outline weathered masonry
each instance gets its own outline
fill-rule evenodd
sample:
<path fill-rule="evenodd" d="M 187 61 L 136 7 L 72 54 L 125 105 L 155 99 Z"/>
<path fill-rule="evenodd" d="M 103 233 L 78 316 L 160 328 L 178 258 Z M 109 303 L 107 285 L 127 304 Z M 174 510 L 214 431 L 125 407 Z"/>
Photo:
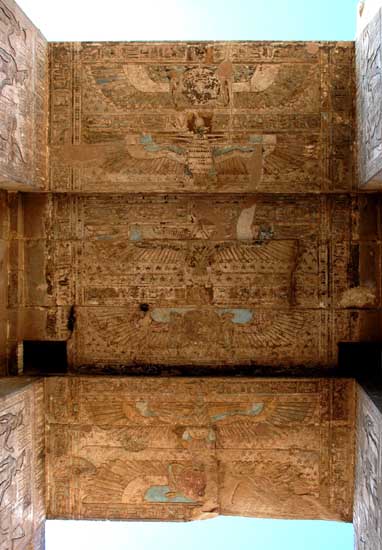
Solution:
<path fill-rule="evenodd" d="M 190 520 L 226 515 L 354 521 L 358 550 L 380 550 L 382 537 L 381 505 L 382 393 L 379 375 L 382 335 L 382 14 L 368 3 L 360 6 L 358 42 L 48 43 L 12 0 L 0 1 L 0 550 L 43 550 L 45 518 L 85 519 Z"/>

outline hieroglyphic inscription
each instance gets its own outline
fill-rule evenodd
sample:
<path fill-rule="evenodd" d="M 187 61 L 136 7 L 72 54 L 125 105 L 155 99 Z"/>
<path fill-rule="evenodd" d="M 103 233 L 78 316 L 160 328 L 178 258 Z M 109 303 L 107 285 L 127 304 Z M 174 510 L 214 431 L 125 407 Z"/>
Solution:
<path fill-rule="evenodd" d="M 7 330 L 7 317 L 8 295 L 8 262 L 9 240 L 9 211 L 6 191 L 0 191 L 0 279 L 1 283 L 0 288 L 0 375 L 3 376 L 7 373 L 7 341 L 8 337 Z"/>
<path fill-rule="evenodd" d="M 48 68 L 47 43 L 40 33 L 26 17 L 13 0 L 0 0 L 0 175 L 0 187 L 4 188 L 25 190 L 45 188 L 47 176 L 47 136 L 48 114 Z"/>
<path fill-rule="evenodd" d="M 285 195 L 270 196 L 210 195 L 207 203 L 203 194 L 187 198 L 181 195 L 140 197 L 132 195 L 104 196 L 78 196 L 60 194 L 49 197 L 24 198 L 24 224 L 28 231 L 24 252 L 26 277 L 24 325 L 28 339 L 51 338 L 70 339 L 69 356 L 73 370 L 92 365 L 103 367 L 150 363 L 171 364 L 236 364 L 253 362 L 266 365 L 335 365 L 338 340 L 358 340 L 365 337 L 365 327 L 380 304 L 380 250 L 376 228 L 365 234 L 364 214 L 378 216 L 370 199 L 351 198 L 347 195 L 324 197 Z M 68 332 L 68 316 L 73 306 L 76 312 L 73 335 Z M 379 324 L 377 317 L 368 324 Z"/>
<path fill-rule="evenodd" d="M 71 378 L 46 379 L 48 403 L 47 422 L 49 427 L 48 456 L 49 518 L 159 519 L 164 520 L 193 519 L 221 514 L 263 517 L 351 519 L 354 405 L 354 383 L 350 380 L 259 380 L 134 378 Z M 333 434 L 340 429 L 346 431 L 346 437 L 333 438 Z"/>
<path fill-rule="evenodd" d="M 43 529 L 45 518 L 45 501 L 43 451 L 44 446 L 43 387 L 42 382 L 29 383 L 7 379 L 2 379 L 0 402 L 0 550 L 13 548 L 42 550 L 40 533 Z"/>
<path fill-rule="evenodd" d="M 353 125 L 352 90 L 353 45 L 349 43 L 232 43 L 206 44 L 117 43 L 109 44 L 51 43 L 51 189 L 55 191 L 120 192 L 293 192 L 348 191 L 353 188 L 353 153 L 351 148 Z"/>

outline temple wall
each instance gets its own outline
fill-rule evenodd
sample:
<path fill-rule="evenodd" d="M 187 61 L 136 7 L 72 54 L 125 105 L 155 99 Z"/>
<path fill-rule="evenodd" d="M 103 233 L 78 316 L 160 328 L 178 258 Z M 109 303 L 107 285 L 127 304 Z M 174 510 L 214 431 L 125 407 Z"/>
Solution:
<path fill-rule="evenodd" d="M 382 6 L 382 0 L 359 0 L 358 10 L 357 17 L 357 36 L 359 35 L 375 16 Z"/>
<path fill-rule="evenodd" d="M 47 403 L 47 475 L 48 483 L 47 518 L 88 519 L 126 519 L 174 521 L 208 518 L 221 514 L 259 517 L 352 520 L 355 401 L 355 386 L 353 380 L 335 379 L 244 379 L 71 377 L 45 379 Z"/>
<path fill-rule="evenodd" d="M 358 386 L 357 436 L 356 459 L 356 474 L 354 518 L 356 550 L 362 550 L 366 548 L 370 550 L 379 550 L 381 546 L 382 535 L 381 530 L 382 521 L 380 504 L 382 488 L 381 454 L 382 442 L 382 414 L 380 409 L 362 388 Z"/>
<path fill-rule="evenodd" d="M 47 188 L 47 156 L 48 104 L 48 47 L 45 39 L 19 8 L 13 0 L 0 0 L 0 189 L 6 189 L 31 191 Z"/>
<path fill-rule="evenodd" d="M 8 213 L 7 196 L 6 192 L 0 192 L 0 283 L 1 281 L 0 288 L 0 376 L 6 375 L 7 369 L 7 313 L 8 291 L 8 253 L 9 249 L 8 242 Z"/>
<path fill-rule="evenodd" d="M 382 186 L 381 70 L 382 12 L 370 0 L 360 15 L 356 54 L 353 43 L 47 43 L 12 0 L 0 0 L 0 190 L 0 225 L 0 359 L 0 376 L 22 369 L 20 344 L 23 340 L 66 341 L 71 374 L 164 374 L 158 367 L 191 374 L 233 367 L 230 372 L 258 374 L 261 366 L 291 375 L 309 366 L 326 376 L 337 363 L 337 342 L 380 341 L 382 322 L 382 204 L 380 196 L 361 193 Z M 45 507 L 44 456 L 47 452 L 47 514 L 49 518 L 83 519 L 192 520 L 224 515 L 352 521 L 356 386 L 353 380 L 332 378 L 108 378 L 100 377 L 49 378 L 33 383 L 2 379 L 0 398 L 0 549 L 43 550 Z M 358 387 L 357 467 L 354 512 L 358 548 L 380 548 L 380 412 Z M 354 110 L 357 85 L 358 115 Z"/>
<path fill-rule="evenodd" d="M 44 389 L 42 381 L 26 381 L 13 378 L 1 379 L 0 394 L 0 549 L 16 548 L 20 550 L 44 550 L 45 495 L 44 442 Z"/>
<path fill-rule="evenodd" d="M 21 194 L 14 192 L 0 191 L 0 271 L 1 275 L 0 296 L 0 376 L 17 373 L 17 346 L 23 337 L 19 331 L 20 325 L 20 314 L 22 310 L 24 286 L 23 243 L 23 220 Z"/>
<path fill-rule="evenodd" d="M 382 189 L 382 122 L 381 115 L 382 87 L 382 59 L 381 55 L 382 35 L 382 22 L 381 18 L 382 2 L 370 3 L 366 2 L 363 15 L 360 19 L 359 28 L 356 45 L 357 98 L 358 149 L 359 165 L 359 184 L 364 189 Z"/>

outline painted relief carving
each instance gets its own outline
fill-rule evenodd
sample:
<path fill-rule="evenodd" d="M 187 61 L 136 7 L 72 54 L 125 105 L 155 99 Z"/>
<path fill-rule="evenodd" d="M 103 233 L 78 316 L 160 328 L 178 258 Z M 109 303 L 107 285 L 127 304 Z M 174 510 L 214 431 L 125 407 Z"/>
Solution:
<path fill-rule="evenodd" d="M 224 106 L 228 104 L 229 96 L 227 93 L 223 93 L 218 71 L 207 67 L 195 67 L 186 69 L 174 69 L 176 70 L 167 69 L 170 80 L 170 90 L 176 107 L 179 108 L 184 104 L 184 98 L 188 102 L 194 105 L 204 105 L 213 102 L 222 102 Z"/>
<path fill-rule="evenodd" d="M 260 43 L 195 45 L 177 44 L 151 44 L 144 48 L 137 44 L 116 43 L 111 49 L 97 45 L 52 44 L 52 142 L 51 189 L 56 191 L 127 192 L 158 192 L 208 191 L 215 192 L 320 192 L 327 188 L 349 190 L 352 186 L 352 163 L 348 153 L 332 159 L 330 172 L 322 152 L 332 147 L 330 128 L 340 123 L 351 124 L 351 109 L 345 110 L 343 102 L 337 119 L 327 120 L 328 132 L 321 132 L 321 114 L 327 111 L 326 99 L 330 93 L 334 103 L 340 94 L 348 100 L 349 92 L 337 89 L 334 75 L 350 66 L 350 56 L 337 64 L 337 58 L 328 54 L 331 47 L 315 43 L 314 53 L 302 54 L 302 50 L 291 44 Z M 199 49 L 210 52 L 200 58 L 191 53 Z"/>
<path fill-rule="evenodd" d="M 150 295 L 160 294 L 160 287 L 173 286 L 173 291 L 165 297 L 168 302 L 185 299 L 189 304 L 209 303 L 224 306 L 232 302 L 244 303 L 243 299 L 247 298 L 247 304 L 264 302 L 285 305 L 292 301 L 291 292 L 293 273 L 297 259 L 297 243 L 291 240 L 269 242 L 272 229 L 265 227 L 251 229 L 263 240 L 256 244 L 216 243 L 217 244 L 169 242 L 165 244 L 159 243 L 137 243 L 133 245 L 121 242 L 107 243 L 97 242 L 87 243 L 84 249 L 86 256 L 83 260 L 84 268 L 89 275 L 91 283 L 86 291 L 86 301 L 89 305 L 99 302 L 101 297 L 97 289 L 109 286 L 119 287 L 119 293 L 122 301 L 125 294 L 125 302 L 134 302 L 134 295 L 144 301 L 151 301 Z M 269 289 L 263 289 L 264 294 L 260 298 L 259 285 L 264 273 L 274 274 L 273 280 L 269 281 Z M 138 239 L 142 233 L 148 231 L 149 227 L 134 226 L 130 238 Z M 251 280 L 253 286 L 250 292 L 246 287 L 246 283 Z M 118 278 L 121 272 L 125 273 L 125 278 Z M 230 314 L 230 307 L 223 313 Z M 231 278 L 234 273 L 236 277 L 235 282 Z M 280 292 L 276 296 L 275 286 Z M 128 289 L 132 299 L 128 299 Z M 128 281 L 131 286 L 127 288 Z"/>
<path fill-rule="evenodd" d="M 246 144 L 225 144 L 223 139 L 212 135 L 208 127 L 208 119 L 197 113 L 191 113 L 186 122 L 185 131 L 174 136 L 172 144 L 164 143 L 157 143 L 151 134 L 142 135 L 137 144 L 128 145 L 126 149 L 111 154 L 101 169 L 114 173 L 126 175 L 136 175 L 156 173 L 162 175 L 170 173 L 174 176 L 186 180 L 192 178 L 195 183 L 203 187 L 217 183 L 219 175 L 247 175 L 254 181 L 260 180 L 262 172 L 263 142 L 267 141 L 267 136 L 251 136 Z"/>
<path fill-rule="evenodd" d="M 268 511 L 272 509 L 273 517 L 298 517 L 303 507 L 306 517 L 312 517 L 319 516 L 328 519 L 329 514 L 323 505 L 319 503 L 317 498 L 319 490 L 319 473 L 318 456 L 314 453 L 307 453 L 304 458 L 300 458 L 298 466 L 289 464 L 290 458 L 279 452 L 274 459 L 274 465 L 270 466 L 267 453 L 260 453 L 259 463 L 254 456 L 249 463 L 245 461 L 232 463 L 223 474 L 228 479 L 224 479 L 222 497 L 224 513 L 228 515 L 234 514 L 244 516 L 250 516 L 252 508 L 256 508 L 260 517 L 266 517 Z"/>
<path fill-rule="evenodd" d="M 111 79 L 109 74 L 105 74 L 104 67 L 95 65 L 90 68 L 92 79 L 103 95 L 116 106 L 123 107 L 133 105 L 145 104 L 145 93 L 151 100 L 151 106 L 156 103 L 158 107 L 169 105 L 179 109 L 193 105 L 198 106 L 211 104 L 227 106 L 229 102 L 229 64 L 225 63 L 217 67 L 205 66 L 188 67 L 184 66 L 149 66 L 133 64 L 114 66 L 117 71 Z"/>
<path fill-rule="evenodd" d="M 192 503 L 197 504 L 199 497 L 204 497 L 207 483 L 205 471 L 203 465 L 192 464 L 189 468 L 179 464 L 170 464 L 168 468 L 168 485 L 160 486 L 151 486 L 145 494 L 144 499 L 150 502 L 175 502 Z"/>
<path fill-rule="evenodd" d="M 145 313 L 129 308 L 81 308 L 78 312 L 77 348 L 79 352 L 75 360 L 78 366 L 94 363 L 110 365 L 129 362 L 171 362 L 176 364 L 189 361 L 201 364 L 215 364 L 222 361 L 227 364 L 254 360 L 265 361 L 269 364 L 279 364 L 287 357 L 291 364 L 300 361 L 303 355 L 305 363 L 311 362 L 317 353 L 318 339 L 317 331 L 307 327 L 318 323 L 320 316 L 314 313 L 275 313 L 250 309 L 221 308 L 216 309 L 187 306 L 182 308 L 154 308 L 152 312 Z M 292 356 L 289 347 L 296 342 L 298 333 L 301 344 Z M 309 342 L 310 350 L 304 351 L 305 342 Z M 268 354 L 271 347 L 272 355 Z"/>
<path fill-rule="evenodd" d="M 167 466 L 162 463 L 150 463 L 146 461 L 124 462 L 116 460 L 101 466 L 90 480 L 86 495 L 83 501 L 85 504 L 98 501 L 104 497 L 104 486 L 108 484 L 113 494 L 112 498 L 122 503 L 137 504 L 152 503 L 194 505 L 200 505 L 205 495 L 207 482 L 205 469 L 203 464 L 189 463 L 190 464 L 172 463 Z M 110 487 L 110 478 L 114 473 L 115 485 Z M 120 485 L 116 493 L 117 481 Z"/>
<path fill-rule="evenodd" d="M 277 110 L 281 105 L 285 111 L 293 107 L 297 110 L 306 107 L 306 102 L 310 100 L 316 108 L 319 102 L 319 96 L 317 74 L 313 65 L 302 65 L 276 64 L 246 65 L 235 65 L 233 90 L 235 94 L 235 106 L 242 108 L 256 108 L 261 111 L 272 109 Z"/>
<path fill-rule="evenodd" d="M 49 427 L 48 477 L 49 481 L 49 512 L 52 517 L 186 520 L 211 517 L 218 514 L 307 518 L 345 519 L 350 517 L 352 500 L 351 458 L 353 441 L 352 428 L 354 420 L 354 386 L 352 381 L 247 379 L 236 382 L 231 379 L 196 379 L 82 377 L 69 379 L 46 379 L 48 401 L 47 420 Z M 346 426 L 347 434 L 343 439 L 333 439 L 330 431 L 336 429 L 335 413 L 331 404 L 335 400 L 341 406 L 341 426 Z M 329 446 L 338 455 L 332 470 L 329 464 Z M 131 443 L 140 440 L 138 447 Z M 55 395 L 64 397 L 60 402 Z"/>
<path fill-rule="evenodd" d="M 187 198 L 181 196 L 91 195 L 77 196 L 57 194 L 48 200 L 42 196 L 44 227 L 37 238 L 28 238 L 25 250 L 26 281 L 25 300 L 36 326 L 27 338 L 69 339 L 69 366 L 73 372 L 101 371 L 110 368 L 122 374 L 139 365 L 213 365 L 257 364 L 280 367 L 305 364 L 311 367 L 336 365 L 338 341 L 358 341 L 371 315 L 370 298 L 373 294 L 373 307 L 379 307 L 378 265 L 380 253 L 373 236 L 366 245 L 360 234 L 360 199 L 344 195 L 299 197 L 288 195 L 246 197 L 242 195 L 209 195 L 208 200 L 200 193 Z M 31 200 L 26 206 L 26 220 L 35 213 Z M 361 265 L 367 255 L 372 263 L 366 272 Z"/>

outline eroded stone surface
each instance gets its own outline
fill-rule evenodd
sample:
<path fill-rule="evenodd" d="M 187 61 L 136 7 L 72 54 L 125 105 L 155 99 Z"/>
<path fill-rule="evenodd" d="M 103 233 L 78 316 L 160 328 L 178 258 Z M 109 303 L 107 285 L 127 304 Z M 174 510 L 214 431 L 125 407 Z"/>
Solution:
<path fill-rule="evenodd" d="M 19 8 L 13 0 L 0 0 L 0 188 L 7 189 L 24 190 L 45 189 L 47 182 L 47 141 L 48 119 L 48 56 L 46 40 Z"/>
<path fill-rule="evenodd" d="M 362 32 L 382 6 L 382 0 L 359 0 L 358 8 L 357 13 L 357 36 Z"/>
<path fill-rule="evenodd" d="M 15 369 L 17 344 L 24 340 L 67 340 L 71 373 L 151 373 L 154 366 L 206 368 L 266 366 L 283 370 L 312 367 L 324 370 L 337 364 L 337 342 L 379 340 L 381 335 L 381 199 L 357 194 L 354 141 L 354 43 L 162 43 L 50 44 L 50 187 L 44 190 L 46 91 L 44 80 L 46 44 L 24 21 L 15 7 L 0 0 L 0 65 L 0 101 L 18 102 L 21 112 L 5 111 L 1 154 L 8 171 L 6 179 L 42 188 L 46 193 L 0 195 L 2 277 L 1 312 L 0 349 L 2 364 Z M 177 520 L 200 519 L 222 514 L 244 516 L 351 520 L 354 458 L 354 383 L 348 380 L 105 378 L 70 378 L 46 379 L 47 396 L 49 517 Z M 360 39 L 361 69 L 366 76 L 360 96 L 365 148 L 361 153 L 366 171 L 377 167 L 379 151 L 378 77 L 380 48 L 378 20 Z M 5 516 L 7 538 L 32 533 L 29 515 L 21 529 Z M 372 488 L 357 511 L 360 526 L 373 505 Z M 6 453 L 16 430 L 28 430 L 24 423 L 5 435 Z M 26 42 L 33 38 L 32 56 L 25 57 Z M 8 487 L 2 498 L 10 499 Z"/>
<path fill-rule="evenodd" d="M 382 60 L 381 53 L 382 37 L 381 6 L 360 33 L 357 39 L 356 49 L 357 85 L 357 112 L 360 185 L 365 185 L 369 188 L 375 188 L 379 189 L 382 185 L 382 116 L 380 107 L 382 99 Z"/>
<path fill-rule="evenodd" d="M 172 520 L 200 519 L 218 514 L 264 517 L 332 519 L 352 521 L 354 419 L 354 384 L 352 380 L 206 379 L 77 377 L 46 379 L 48 440 L 48 515 L 52 518 L 94 519 L 98 518 Z"/>
<path fill-rule="evenodd" d="M 380 495 L 382 483 L 381 460 L 381 442 L 382 414 L 364 390 L 359 386 L 357 390 L 358 394 L 356 474 L 354 516 L 356 550 L 380 550 L 382 538 L 381 529 L 381 516 Z"/>
<path fill-rule="evenodd" d="M 169 196 L 71 196 L 62 194 L 49 197 L 35 195 L 23 199 L 25 235 L 23 252 L 25 271 L 23 334 L 26 339 L 68 339 L 70 364 L 74 371 L 111 367 L 124 372 L 123 368 L 137 364 L 192 365 L 220 365 L 251 364 L 281 366 L 334 366 L 337 362 L 337 342 L 375 339 L 379 333 L 381 291 L 378 205 L 372 199 L 342 195 L 320 197 L 219 195 Z M 69 331 L 68 320 L 71 314 L 74 321 Z"/>
<path fill-rule="evenodd" d="M 354 188 L 353 111 L 354 80 L 353 67 L 354 43 L 287 43 L 264 42 L 232 43 L 120 43 L 102 44 L 59 43 L 50 45 L 51 69 L 51 190 L 63 192 L 215 192 L 290 192 L 350 191 Z"/>
<path fill-rule="evenodd" d="M 44 550 L 45 495 L 44 442 L 44 390 L 42 381 L 31 382 L 2 378 L 0 382 L 0 395 L 0 550 L 11 548 L 40 550 Z"/>

